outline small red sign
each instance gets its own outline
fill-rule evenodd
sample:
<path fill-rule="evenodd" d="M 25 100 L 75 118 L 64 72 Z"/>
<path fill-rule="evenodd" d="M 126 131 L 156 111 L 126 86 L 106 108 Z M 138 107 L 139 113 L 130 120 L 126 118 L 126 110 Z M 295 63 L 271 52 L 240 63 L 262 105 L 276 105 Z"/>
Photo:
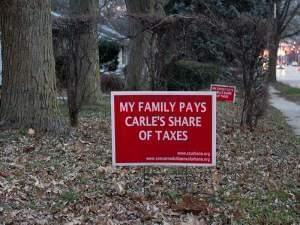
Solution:
<path fill-rule="evenodd" d="M 215 92 L 112 92 L 111 97 L 112 137 L 112 148 L 113 166 L 131 166 L 143 165 L 166 166 L 214 166 L 216 163 L 216 96 Z"/>
<path fill-rule="evenodd" d="M 234 86 L 216 85 L 212 84 L 210 90 L 216 92 L 217 94 L 217 101 L 222 101 L 235 103 L 236 87 Z"/>

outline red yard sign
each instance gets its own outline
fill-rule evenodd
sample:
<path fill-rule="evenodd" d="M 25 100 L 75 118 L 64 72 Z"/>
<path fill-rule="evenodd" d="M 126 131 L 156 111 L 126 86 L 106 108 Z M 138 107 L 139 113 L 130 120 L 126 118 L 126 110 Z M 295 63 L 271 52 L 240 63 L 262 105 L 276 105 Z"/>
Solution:
<path fill-rule="evenodd" d="M 235 86 L 231 86 L 219 85 L 212 84 L 210 90 L 213 91 L 217 93 L 217 101 L 221 101 L 230 102 L 234 103 L 235 102 L 236 88 Z"/>
<path fill-rule="evenodd" d="M 111 100 L 112 134 L 112 148 L 113 166 L 148 165 L 155 165 L 168 166 L 172 165 L 183 166 L 214 166 L 216 163 L 216 96 L 214 92 L 112 92 Z"/>

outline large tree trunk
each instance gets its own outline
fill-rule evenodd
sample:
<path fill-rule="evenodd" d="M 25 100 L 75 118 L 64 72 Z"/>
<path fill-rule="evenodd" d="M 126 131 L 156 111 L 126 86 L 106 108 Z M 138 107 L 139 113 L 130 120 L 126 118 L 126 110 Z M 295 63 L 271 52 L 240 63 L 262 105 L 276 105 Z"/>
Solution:
<path fill-rule="evenodd" d="M 101 95 L 100 84 L 99 52 L 98 45 L 97 24 L 97 18 L 99 10 L 99 4 L 97 0 L 71 0 L 71 12 L 72 16 L 76 18 L 76 22 L 78 26 L 77 32 L 73 34 L 72 41 L 77 41 L 76 46 L 76 57 L 72 61 L 73 67 L 75 67 L 75 63 L 78 70 L 78 91 L 77 100 L 80 105 L 85 104 L 95 104 L 99 103 Z"/>
<path fill-rule="evenodd" d="M 0 120 L 6 125 L 17 128 L 34 128 L 40 130 L 55 130 L 62 125 L 59 116 L 59 112 L 56 99 L 55 74 L 55 70 L 52 41 L 52 32 L 50 8 L 50 0 L 5 0 L 0 3 L 1 24 L 3 51 L 3 82 L 2 99 L 0 111 Z"/>
<path fill-rule="evenodd" d="M 268 81 L 271 82 L 276 82 L 276 70 L 277 60 L 278 56 L 277 56 L 279 45 L 279 39 L 278 37 L 274 37 L 270 40 L 269 55 L 269 68 Z"/>
<path fill-rule="evenodd" d="M 145 90 L 149 89 L 149 81 L 150 81 L 147 69 L 146 67 L 144 55 L 145 51 L 145 34 L 143 33 L 139 33 L 134 39 L 130 41 L 129 48 L 129 55 L 128 64 L 126 68 L 126 80 L 125 89 L 128 90 Z"/>
<path fill-rule="evenodd" d="M 158 0 L 154 1 L 144 0 L 125 0 L 128 14 L 132 15 L 132 19 L 130 19 L 130 32 L 134 37 L 130 40 L 128 65 L 127 66 L 125 76 L 126 74 L 126 83 L 125 88 L 128 90 L 134 90 L 157 89 L 157 84 L 161 82 L 157 80 L 157 71 L 160 70 L 158 61 L 159 41 L 158 36 L 151 31 L 143 31 L 145 29 L 137 18 L 133 18 L 136 16 L 143 16 L 159 18 L 165 16 L 165 13 L 163 7 L 167 2 L 167 0 Z"/>
<path fill-rule="evenodd" d="M 130 32 L 134 37 L 130 40 L 129 49 L 129 57 L 125 75 L 126 75 L 126 82 L 125 86 L 126 90 L 140 90 L 149 89 L 149 81 L 150 81 L 146 66 L 145 60 L 146 44 L 146 36 L 149 36 L 149 33 L 143 32 L 143 27 L 137 19 L 134 18 L 129 20 L 130 26 Z M 148 0 L 125 0 L 128 13 L 134 16 L 143 14 L 145 15 L 149 13 L 150 3 Z"/>

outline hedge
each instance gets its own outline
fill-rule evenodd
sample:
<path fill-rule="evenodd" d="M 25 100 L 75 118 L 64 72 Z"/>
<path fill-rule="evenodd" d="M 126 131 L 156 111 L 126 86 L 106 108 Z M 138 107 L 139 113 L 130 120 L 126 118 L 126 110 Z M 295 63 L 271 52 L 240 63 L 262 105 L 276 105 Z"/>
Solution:
<path fill-rule="evenodd" d="M 168 90 L 183 90 L 190 91 L 188 90 L 194 91 L 205 88 L 209 87 L 211 83 L 215 82 L 218 78 L 219 74 L 221 71 L 220 67 L 217 65 L 209 63 L 201 63 L 196 61 L 186 60 L 180 60 L 169 66 L 167 80 L 167 84 Z"/>

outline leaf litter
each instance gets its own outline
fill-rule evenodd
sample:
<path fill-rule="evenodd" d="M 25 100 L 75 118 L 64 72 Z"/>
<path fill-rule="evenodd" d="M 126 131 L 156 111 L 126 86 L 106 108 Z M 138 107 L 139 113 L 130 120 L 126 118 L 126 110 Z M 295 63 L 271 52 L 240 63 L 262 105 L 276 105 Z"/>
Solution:
<path fill-rule="evenodd" d="M 76 225 L 84 224 L 117 225 L 160 224 L 164 225 L 251 224 L 300 224 L 299 157 L 300 141 L 299 137 L 295 137 L 279 112 L 271 108 L 266 117 L 253 133 L 239 127 L 240 102 L 234 105 L 218 103 L 217 118 L 217 168 L 165 168 L 133 167 L 111 168 L 111 134 L 108 114 L 103 115 L 95 112 L 87 116 L 82 116 L 79 128 L 71 130 L 67 136 L 56 136 L 39 134 L 32 129 L 25 133 L 15 130 L 0 131 L 0 225 L 17 224 L 27 225 L 36 224 L 53 224 Z"/>

